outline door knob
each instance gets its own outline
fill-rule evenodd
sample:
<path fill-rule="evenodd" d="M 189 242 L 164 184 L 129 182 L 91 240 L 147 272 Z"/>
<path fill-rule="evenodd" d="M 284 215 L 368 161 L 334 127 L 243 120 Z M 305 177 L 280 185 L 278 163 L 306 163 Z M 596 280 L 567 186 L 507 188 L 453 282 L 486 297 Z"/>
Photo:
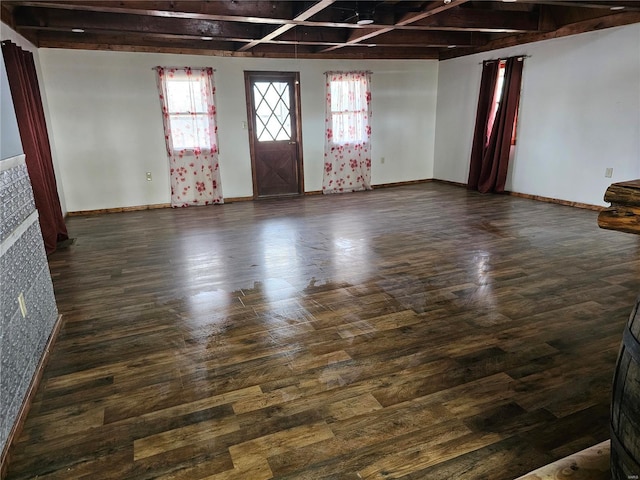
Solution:
<path fill-rule="evenodd" d="M 291 145 L 293 145 L 297 143 L 294 141 L 291 141 L 287 142 Z"/>

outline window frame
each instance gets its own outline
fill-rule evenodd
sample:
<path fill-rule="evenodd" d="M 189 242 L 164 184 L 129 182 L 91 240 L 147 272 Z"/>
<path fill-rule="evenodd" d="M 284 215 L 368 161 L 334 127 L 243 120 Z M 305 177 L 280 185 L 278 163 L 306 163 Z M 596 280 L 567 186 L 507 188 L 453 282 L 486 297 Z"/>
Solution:
<path fill-rule="evenodd" d="M 166 76 L 164 80 L 165 84 L 166 97 L 166 113 L 171 134 L 171 144 L 174 150 L 191 152 L 200 151 L 217 151 L 218 147 L 217 143 L 216 126 L 217 125 L 215 115 L 211 115 L 209 108 L 216 108 L 214 95 L 215 89 L 212 79 L 208 76 L 204 81 L 209 83 L 208 88 L 210 88 L 212 93 L 211 106 L 209 106 L 207 96 L 201 89 L 202 77 L 191 75 L 182 76 L 178 78 L 173 78 Z M 193 118 L 196 124 L 200 124 L 205 123 L 209 125 L 209 133 L 201 138 L 207 140 L 207 145 L 185 145 L 177 142 L 178 138 L 175 133 L 179 130 L 173 128 L 175 124 L 173 118 Z M 189 91 L 190 97 L 195 93 L 199 94 L 198 102 L 190 98 L 192 107 L 197 107 L 198 104 L 203 106 L 205 110 L 171 110 L 172 104 L 171 98 L 172 94 L 171 83 L 182 83 L 189 84 Z M 194 68 L 194 70 L 200 71 L 205 69 Z"/>
<path fill-rule="evenodd" d="M 493 123 L 495 120 L 500 104 L 501 97 L 504 86 L 504 79 L 506 63 L 506 60 L 499 60 L 499 64 L 497 73 L 496 84 L 493 96 L 490 112 L 487 123 L 487 138 L 489 138 L 493 127 Z M 515 114 L 513 129 L 510 142 L 511 146 L 516 146 L 519 104 Z"/>
<path fill-rule="evenodd" d="M 367 79 L 363 77 L 358 79 L 343 79 L 335 80 L 329 79 L 329 91 L 331 95 L 331 103 L 330 112 L 332 125 L 331 126 L 333 134 L 332 139 L 333 143 L 337 145 L 342 145 L 363 143 L 368 140 L 367 128 L 369 125 L 367 100 L 366 96 L 367 86 Z M 362 103 L 356 106 L 360 109 L 348 109 L 334 110 L 334 97 L 335 99 L 333 84 L 342 83 L 358 85 L 354 90 L 358 90 L 358 98 Z M 346 132 L 336 127 L 336 120 L 339 118 L 349 118 L 349 116 L 356 117 L 359 121 L 354 122 L 358 131 L 353 131 L 354 135 L 348 135 L 352 132 Z M 349 94 L 350 90 L 348 87 L 340 89 L 343 97 Z M 336 102 L 337 105 L 350 103 L 344 100 L 341 102 Z M 341 135 L 335 135 L 339 131 Z"/>

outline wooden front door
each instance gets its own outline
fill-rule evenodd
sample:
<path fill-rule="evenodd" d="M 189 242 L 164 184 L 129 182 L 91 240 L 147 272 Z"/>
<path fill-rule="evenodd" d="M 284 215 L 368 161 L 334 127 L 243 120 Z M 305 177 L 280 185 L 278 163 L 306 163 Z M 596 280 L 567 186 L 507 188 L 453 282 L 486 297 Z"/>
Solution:
<path fill-rule="evenodd" d="M 300 115 L 299 76 L 298 72 L 245 72 L 245 80 L 249 125 L 249 131 L 252 165 L 254 198 L 299 194 L 303 193 L 301 134 Z"/>

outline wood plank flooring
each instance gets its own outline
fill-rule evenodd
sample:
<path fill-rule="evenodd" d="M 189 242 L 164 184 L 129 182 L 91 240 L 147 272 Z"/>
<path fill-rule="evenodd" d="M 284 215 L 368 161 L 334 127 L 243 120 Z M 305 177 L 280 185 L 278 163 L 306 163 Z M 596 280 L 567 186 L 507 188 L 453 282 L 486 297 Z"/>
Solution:
<path fill-rule="evenodd" d="M 55 289 L 64 324 L 9 465 L 8 479 L 358 479 L 513 479 L 536 468 L 608 439 L 610 386 L 623 327 L 640 290 L 640 237 L 598 228 L 596 212 L 505 196 L 482 195 L 454 186 L 432 183 L 335 196 L 314 196 L 183 209 L 169 209 L 68 218 L 68 228 L 76 243 L 49 258 Z"/>

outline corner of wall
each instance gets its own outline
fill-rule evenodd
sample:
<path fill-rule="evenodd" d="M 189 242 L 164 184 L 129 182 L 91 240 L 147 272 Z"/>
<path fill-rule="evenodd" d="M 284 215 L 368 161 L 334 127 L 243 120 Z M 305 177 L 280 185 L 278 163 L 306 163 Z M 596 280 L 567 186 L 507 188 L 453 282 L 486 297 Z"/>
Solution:
<path fill-rule="evenodd" d="M 0 270 L 4 279 L 0 284 L 0 299 L 2 306 L 0 318 L 0 361 L 2 373 L 0 377 L 0 402 L 3 412 L 0 424 L 0 445 L 3 463 L 12 437 L 20 420 L 28 394 L 37 375 L 50 338 L 55 328 L 58 314 L 51 278 L 29 177 L 24 159 L 24 154 L 0 160 L 0 193 L 3 200 L 0 211 Z"/>

